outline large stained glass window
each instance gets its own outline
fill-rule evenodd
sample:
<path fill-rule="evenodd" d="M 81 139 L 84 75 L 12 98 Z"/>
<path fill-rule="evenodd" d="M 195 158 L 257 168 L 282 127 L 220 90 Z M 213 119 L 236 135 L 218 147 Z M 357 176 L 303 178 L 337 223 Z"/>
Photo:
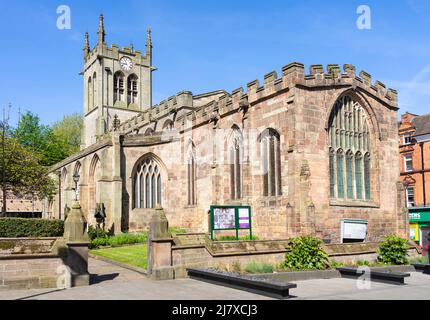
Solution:
<path fill-rule="evenodd" d="M 134 175 L 133 180 L 133 193 L 134 197 L 133 206 L 135 208 L 155 208 L 157 204 L 162 204 L 162 179 L 161 175 L 160 168 L 156 161 L 151 158 L 146 158 L 139 164 Z"/>
<path fill-rule="evenodd" d="M 371 200 L 371 170 L 372 165 L 371 156 L 371 149 L 369 123 L 367 112 L 361 105 L 350 96 L 346 95 L 339 99 L 336 103 L 330 116 L 328 137 L 329 157 L 330 193 L 330 197 L 334 199 L 363 200 Z"/>

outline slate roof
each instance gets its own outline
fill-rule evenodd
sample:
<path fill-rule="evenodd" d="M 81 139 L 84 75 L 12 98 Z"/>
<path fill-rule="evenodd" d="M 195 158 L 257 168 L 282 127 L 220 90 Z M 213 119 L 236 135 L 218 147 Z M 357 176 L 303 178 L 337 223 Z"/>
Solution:
<path fill-rule="evenodd" d="M 412 120 L 412 124 L 415 128 L 416 129 L 415 136 L 418 136 L 430 133 L 430 114 L 428 114 L 426 115 L 420 116 L 415 118 Z"/>

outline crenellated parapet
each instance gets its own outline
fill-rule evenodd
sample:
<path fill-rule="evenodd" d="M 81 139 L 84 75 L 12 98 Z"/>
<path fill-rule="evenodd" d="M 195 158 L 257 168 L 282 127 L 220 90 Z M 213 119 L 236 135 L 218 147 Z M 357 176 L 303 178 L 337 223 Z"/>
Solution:
<path fill-rule="evenodd" d="M 357 76 L 355 66 L 346 63 L 343 68 L 335 64 L 330 64 L 325 67 L 317 64 L 309 66 L 309 73 L 305 73 L 305 67 L 302 63 L 294 62 L 283 67 L 280 75 L 275 71 L 266 74 L 262 83 L 257 79 L 248 83 L 245 91 L 242 86 L 229 94 L 225 92 L 203 105 L 197 105 L 195 96 L 189 91 L 183 91 L 161 102 L 150 110 L 146 110 L 140 115 L 121 124 L 119 132 L 126 134 L 140 128 L 144 128 L 164 119 L 174 119 L 176 130 L 183 131 L 186 127 L 206 124 L 229 114 L 251 107 L 260 101 L 284 92 L 290 91 L 296 87 L 304 90 L 317 88 L 321 90 L 341 88 L 364 91 L 378 99 L 389 108 L 397 108 L 397 91 L 388 88 L 380 81 L 372 82 L 372 75 L 362 70 Z"/>

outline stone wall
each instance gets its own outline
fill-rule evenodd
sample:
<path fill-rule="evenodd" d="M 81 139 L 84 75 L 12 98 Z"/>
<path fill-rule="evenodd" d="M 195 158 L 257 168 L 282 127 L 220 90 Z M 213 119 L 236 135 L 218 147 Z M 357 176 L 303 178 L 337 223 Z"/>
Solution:
<path fill-rule="evenodd" d="M 174 244 L 172 247 L 172 264 L 175 271 L 175 278 L 182 278 L 187 277 L 186 268 L 203 268 L 216 267 L 234 270 L 235 266 L 240 265 L 244 267 L 251 261 L 268 263 L 273 264 L 279 264 L 285 261 L 286 248 L 289 242 L 288 240 L 256 241 L 213 242 L 208 239 L 207 235 L 203 234 L 193 234 L 189 235 L 179 235 L 174 238 Z M 337 244 L 323 245 L 323 249 L 327 252 L 330 260 L 346 263 L 351 263 L 361 260 L 376 261 L 378 254 L 379 242 L 371 243 Z M 418 256 L 417 248 L 411 244 L 411 247 L 408 253 L 411 257 Z"/>
<path fill-rule="evenodd" d="M 147 156 L 155 160 L 161 169 L 162 181 L 162 206 L 171 225 L 186 228 L 190 232 L 208 232 L 208 211 L 211 205 L 250 205 L 253 211 L 253 233 L 261 239 L 281 239 L 303 235 L 314 235 L 332 243 L 341 243 L 341 219 L 363 219 L 368 221 L 368 241 L 380 241 L 385 235 L 393 233 L 408 238 L 408 224 L 407 213 L 404 209 L 404 197 L 398 189 L 399 173 L 397 119 L 398 102 L 396 90 L 388 89 L 379 81 L 373 82 L 370 75 L 363 71 L 357 76 L 353 66 L 345 64 L 343 72 L 338 65 L 330 65 L 325 69 L 317 64 L 310 67 L 310 74 L 306 74 L 304 65 L 296 62 L 283 67 L 280 76 L 275 71 L 265 75 L 263 84 L 256 80 L 248 83 L 246 90 L 240 88 L 230 93 L 209 94 L 203 106 L 191 92 L 182 92 L 155 106 L 146 112 L 121 123 L 119 127 L 100 138 L 99 142 L 53 167 L 53 171 L 66 169 L 66 203 L 71 201 L 72 176 L 77 164 L 81 163 L 81 202 L 89 222 L 94 223 L 92 209 L 96 203 L 105 203 L 108 228 L 119 234 L 122 230 L 136 231 L 148 228 L 150 216 L 147 209 L 133 209 L 133 172 L 140 160 Z M 371 175 L 371 201 L 334 200 L 330 198 L 330 187 L 327 131 L 331 112 L 337 100 L 345 95 L 353 96 L 368 114 L 372 148 Z M 281 195 L 263 196 L 262 154 L 258 136 L 268 128 L 278 131 L 280 138 Z M 231 200 L 231 169 L 229 157 L 230 142 L 235 127 L 242 134 L 241 199 Z M 188 157 L 190 145 L 194 148 L 196 159 L 196 204 L 188 204 Z M 93 178 L 92 164 L 97 156 L 101 164 L 101 173 L 95 184 L 96 188 L 90 186 Z M 166 131 L 165 122 L 173 122 L 173 127 Z M 153 135 L 145 135 L 148 129 L 152 129 Z"/>
<path fill-rule="evenodd" d="M 88 270 L 88 244 L 89 240 L 85 227 L 85 221 L 79 204 L 75 202 L 65 222 L 64 229 L 64 235 L 60 238 L 0 238 L 0 290 L 23 289 L 58 288 L 66 288 L 89 285 L 90 277 Z"/>
<path fill-rule="evenodd" d="M 0 290 L 36 289 L 47 288 L 57 288 L 58 284 L 62 284 L 61 276 L 65 266 L 64 261 L 56 255 L 51 255 L 47 254 L 43 255 L 15 255 L 7 257 L 0 256 Z"/>
<path fill-rule="evenodd" d="M 0 241 L 0 290 L 23 289 L 57 288 L 58 283 L 62 282 L 61 276 L 66 267 L 65 260 L 60 248 L 54 249 L 60 238 L 19 238 L 15 239 L 9 238 L 2 238 Z"/>

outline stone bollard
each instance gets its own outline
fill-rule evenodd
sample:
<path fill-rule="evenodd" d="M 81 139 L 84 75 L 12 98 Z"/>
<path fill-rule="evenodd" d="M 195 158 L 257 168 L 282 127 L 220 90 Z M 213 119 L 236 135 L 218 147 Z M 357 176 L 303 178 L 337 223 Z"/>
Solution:
<path fill-rule="evenodd" d="M 82 213 L 80 204 L 77 201 L 72 207 L 68 215 L 64 225 L 64 233 L 63 240 L 67 247 L 67 251 L 66 264 L 70 270 L 72 280 L 71 287 L 88 286 L 90 282 L 90 276 L 88 272 L 88 252 L 89 238 L 86 229 L 86 221 Z"/>
<path fill-rule="evenodd" d="M 148 274 L 150 274 L 152 279 L 157 280 L 165 280 L 174 279 L 174 269 L 172 265 L 172 247 L 173 239 L 169 232 L 169 228 L 168 221 L 161 206 L 157 205 L 151 220 L 150 229 L 148 239 Z"/>

